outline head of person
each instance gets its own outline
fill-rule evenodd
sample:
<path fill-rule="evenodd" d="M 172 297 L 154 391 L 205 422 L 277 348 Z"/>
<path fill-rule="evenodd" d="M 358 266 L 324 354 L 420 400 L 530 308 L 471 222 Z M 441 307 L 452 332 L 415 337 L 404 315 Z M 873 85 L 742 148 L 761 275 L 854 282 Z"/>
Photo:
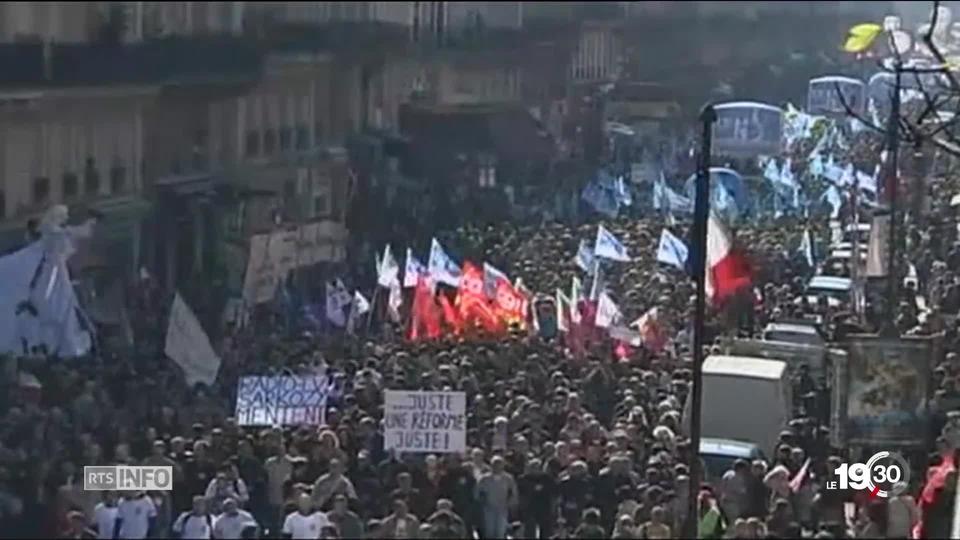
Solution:
<path fill-rule="evenodd" d="M 405 498 L 401 497 L 394 497 L 392 504 L 393 512 L 396 517 L 402 518 L 406 516 L 408 511 L 407 503 Z"/>
<path fill-rule="evenodd" d="M 228 497 L 223 501 L 222 506 L 223 512 L 228 515 L 233 516 L 237 515 L 239 507 L 237 502 L 233 497 Z"/>
<path fill-rule="evenodd" d="M 298 496 L 297 501 L 297 507 L 299 512 L 304 515 L 308 515 L 312 513 L 313 509 L 313 499 L 309 494 L 303 493 Z"/>
<path fill-rule="evenodd" d="M 495 456 L 491 461 L 491 468 L 494 473 L 499 474 L 503 472 L 505 468 L 505 464 L 504 459 L 500 456 Z"/>
<path fill-rule="evenodd" d="M 398 487 L 402 490 L 410 490 L 412 487 L 412 475 L 407 472 L 400 472 L 397 477 L 397 481 Z"/>
<path fill-rule="evenodd" d="M 207 502 L 205 497 L 201 495 L 195 495 L 192 500 L 192 511 L 198 515 L 205 514 L 207 510 Z"/>

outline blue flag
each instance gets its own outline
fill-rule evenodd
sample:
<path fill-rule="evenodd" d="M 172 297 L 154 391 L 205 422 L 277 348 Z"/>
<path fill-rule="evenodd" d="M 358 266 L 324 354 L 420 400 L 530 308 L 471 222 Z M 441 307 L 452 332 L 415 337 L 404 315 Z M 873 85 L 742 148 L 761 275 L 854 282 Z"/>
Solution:
<path fill-rule="evenodd" d="M 687 246 L 667 229 L 663 229 L 661 235 L 657 252 L 657 261 L 674 266 L 681 270 L 685 270 L 689 252 Z"/>
<path fill-rule="evenodd" d="M 583 270 L 589 274 L 593 273 L 595 262 L 595 256 L 593 252 L 590 248 L 586 240 L 581 240 L 577 254 L 575 259 L 578 266 Z"/>
<path fill-rule="evenodd" d="M 622 176 L 617 179 L 615 185 L 617 198 L 619 203 L 625 206 L 632 206 L 633 199 L 632 198 L 632 194 L 629 187 Z"/>
<path fill-rule="evenodd" d="M 431 247 L 428 265 L 428 270 L 430 275 L 436 282 L 443 283 L 453 287 L 459 286 L 461 272 L 460 268 L 446 253 L 435 237 L 431 242 Z"/>
<path fill-rule="evenodd" d="M 484 292 L 488 298 L 495 298 L 496 296 L 497 284 L 500 279 L 506 280 L 509 284 L 509 279 L 506 274 L 490 264 L 485 262 L 483 268 Z"/>
<path fill-rule="evenodd" d="M 614 191 L 605 189 L 598 182 L 590 182 L 582 191 L 581 196 L 595 211 L 609 218 L 614 219 L 618 216 L 620 203 Z"/>
<path fill-rule="evenodd" d="M 598 228 L 594 249 L 594 255 L 600 257 L 622 262 L 629 262 L 630 258 L 625 247 L 615 236 L 600 225 Z"/>

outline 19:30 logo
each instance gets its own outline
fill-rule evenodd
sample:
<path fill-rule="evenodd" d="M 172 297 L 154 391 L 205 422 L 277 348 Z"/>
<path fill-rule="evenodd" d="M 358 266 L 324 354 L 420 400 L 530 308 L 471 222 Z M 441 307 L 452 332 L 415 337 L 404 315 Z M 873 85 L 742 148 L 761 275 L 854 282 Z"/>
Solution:
<path fill-rule="evenodd" d="M 887 498 L 894 497 L 906 490 L 910 479 L 910 469 L 905 459 L 897 452 L 882 451 L 875 454 L 865 463 L 841 464 L 833 473 L 838 477 L 838 481 L 828 482 L 827 489 L 849 489 L 869 491 L 871 498 L 876 497 Z"/>

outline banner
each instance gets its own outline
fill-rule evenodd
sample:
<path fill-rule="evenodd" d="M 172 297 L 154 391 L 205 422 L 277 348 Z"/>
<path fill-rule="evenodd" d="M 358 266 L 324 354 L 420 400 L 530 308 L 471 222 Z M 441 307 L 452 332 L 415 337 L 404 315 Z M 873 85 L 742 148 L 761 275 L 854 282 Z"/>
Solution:
<path fill-rule="evenodd" d="M 889 339 L 872 336 L 850 336 L 848 361 L 835 363 L 839 384 L 835 386 L 833 401 L 838 404 L 833 416 L 838 422 L 832 422 L 839 431 L 834 433 L 835 440 L 847 445 L 860 445 L 885 447 L 889 445 L 921 445 L 925 441 L 929 421 L 928 400 L 931 389 L 929 385 L 931 367 L 936 350 L 937 337 Z"/>
<path fill-rule="evenodd" d="M 781 142 L 783 119 L 782 109 L 763 103 L 749 102 L 723 103 L 714 107 L 718 117 L 713 132 L 714 154 L 719 155 L 741 156 L 778 155 L 781 150 Z"/>
<path fill-rule="evenodd" d="M 267 234 L 254 235 L 250 239 L 250 247 L 243 287 L 243 297 L 248 304 L 254 305 L 270 301 L 275 297 L 277 284 L 295 268 L 310 266 L 322 262 L 339 262 L 344 260 L 346 231 L 341 224 L 333 221 L 322 221 L 282 230 Z"/>
<path fill-rule="evenodd" d="M 862 81 L 848 77 L 838 76 L 826 76 L 810 80 L 808 86 L 807 113 L 815 115 L 846 115 L 845 103 L 854 112 L 860 114 L 864 112 L 866 86 Z M 842 93 L 843 103 L 840 97 Z"/>
<path fill-rule="evenodd" d="M 465 412 L 466 400 L 464 392 L 428 391 L 407 391 L 385 390 L 384 424 L 384 448 L 388 451 L 428 453 L 453 453 L 466 451 L 466 437 L 467 421 Z"/>
<path fill-rule="evenodd" d="M 208 337 L 195 315 L 178 292 L 171 307 L 164 351 L 166 356 L 178 364 L 183 371 L 187 384 L 191 387 L 197 383 L 201 383 L 210 386 L 215 382 L 221 361 L 213 349 Z"/>
<path fill-rule="evenodd" d="M 321 425 L 325 424 L 325 413 L 327 401 L 333 390 L 333 385 L 326 376 L 302 375 L 304 376 L 253 376 L 243 377 L 239 379 L 235 413 L 238 425 L 249 426 L 300 425 L 300 424 Z"/>

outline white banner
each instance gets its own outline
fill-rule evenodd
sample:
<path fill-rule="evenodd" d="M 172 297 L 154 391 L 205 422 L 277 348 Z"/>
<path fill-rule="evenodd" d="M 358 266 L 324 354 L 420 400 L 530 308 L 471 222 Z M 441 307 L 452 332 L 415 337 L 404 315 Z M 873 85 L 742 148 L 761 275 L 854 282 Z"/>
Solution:
<path fill-rule="evenodd" d="M 306 376 L 253 376 L 243 377 L 239 380 L 236 403 L 235 415 L 238 425 L 253 426 L 296 425 L 302 424 L 321 425 L 325 424 L 325 411 L 328 397 L 334 389 L 327 376 L 304 375 Z"/>
<path fill-rule="evenodd" d="M 341 224 L 333 221 L 323 221 L 283 230 L 268 234 L 255 235 L 250 238 L 250 248 L 243 288 L 245 301 L 252 305 L 270 301 L 275 296 L 277 284 L 288 275 L 291 270 L 324 262 L 340 262 L 346 257 L 344 243 L 347 233 Z"/>
<path fill-rule="evenodd" d="M 384 445 L 386 450 L 421 453 L 447 453 L 464 452 L 466 448 L 466 416 L 465 411 L 466 401 L 464 392 L 426 391 L 402 391 L 386 390 L 385 395 L 384 426 Z"/>
<path fill-rule="evenodd" d="M 221 360 L 214 351 L 208 337 L 199 322 L 195 315 L 177 292 L 170 312 L 169 321 L 165 344 L 165 354 L 182 368 L 187 384 L 191 386 L 199 382 L 209 386 L 214 383 L 220 366 Z"/>

